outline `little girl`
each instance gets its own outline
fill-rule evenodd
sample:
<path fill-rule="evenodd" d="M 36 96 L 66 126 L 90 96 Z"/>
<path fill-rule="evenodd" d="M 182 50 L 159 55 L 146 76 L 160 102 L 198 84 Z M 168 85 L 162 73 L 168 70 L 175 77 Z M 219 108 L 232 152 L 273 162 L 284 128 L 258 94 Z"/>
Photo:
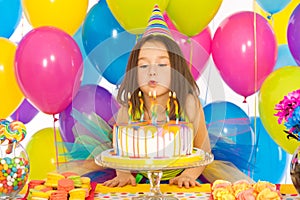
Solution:
<path fill-rule="evenodd" d="M 117 118 L 117 123 L 126 123 L 129 121 L 128 116 L 128 93 L 133 94 L 131 95 L 132 109 L 132 115 L 134 120 L 139 120 L 142 115 L 140 112 L 140 103 L 138 95 L 141 91 L 144 102 L 144 120 L 151 120 L 151 111 L 150 111 L 152 95 L 156 93 L 156 101 L 158 105 L 157 112 L 157 121 L 166 121 L 166 107 L 170 91 L 176 94 L 177 102 L 179 102 L 179 110 L 180 118 L 187 120 L 193 124 L 194 130 L 194 147 L 200 148 L 207 152 L 210 152 L 210 144 L 208 134 L 205 123 L 204 114 L 198 97 L 199 93 L 199 89 L 192 75 L 180 48 L 174 40 L 164 35 L 151 33 L 153 34 L 144 35 L 142 39 L 138 41 L 131 53 L 126 72 L 125 77 L 119 89 L 117 98 L 121 106 Z M 204 167 L 198 167 L 175 172 L 174 177 L 170 179 L 170 184 L 176 184 L 180 187 L 187 187 L 199 185 L 199 182 L 196 181 L 204 169 Z M 123 186 L 128 184 L 135 185 L 136 181 L 135 177 L 129 172 L 116 170 L 117 176 L 113 179 L 105 182 L 104 185 L 113 187 L 118 186 Z M 170 119 L 175 121 L 175 106 L 171 102 L 170 115 Z"/>

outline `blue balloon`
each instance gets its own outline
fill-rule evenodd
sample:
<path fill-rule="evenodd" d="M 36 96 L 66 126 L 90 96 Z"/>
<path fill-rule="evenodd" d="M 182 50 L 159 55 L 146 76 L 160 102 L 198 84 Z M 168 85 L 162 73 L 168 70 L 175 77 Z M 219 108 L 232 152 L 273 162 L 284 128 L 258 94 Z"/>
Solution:
<path fill-rule="evenodd" d="M 82 36 L 83 44 L 89 59 L 98 72 L 102 74 L 104 78 L 108 81 L 113 84 L 120 84 L 123 79 L 125 73 L 126 67 L 130 53 L 136 41 L 136 36 L 125 31 L 113 16 L 105 0 L 101 0 L 91 8 L 87 15 L 83 25 L 83 29 Z"/>
<path fill-rule="evenodd" d="M 81 84 L 82 86 L 85 85 L 93 84 L 97 85 L 101 80 L 101 75 L 95 68 L 87 57 L 83 44 L 82 39 L 82 27 L 80 27 L 78 31 L 74 34 L 73 39 L 75 40 L 79 47 L 82 54 L 83 60 L 83 70 L 84 68 L 83 76 Z"/>
<path fill-rule="evenodd" d="M 298 66 L 298 65 L 294 59 L 289 49 L 288 44 L 278 45 L 278 55 L 276 63 L 274 69 L 275 70 L 285 66 Z"/>
<path fill-rule="evenodd" d="M 0 37 L 2 37 L 9 38 L 14 32 L 20 21 L 22 12 L 22 8 L 21 5 L 20 0 L 1 0 L 0 3 Z"/>
<path fill-rule="evenodd" d="M 262 9 L 268 13 L 270 13 L 272 15 L 279 12 L 287 6 L 291 1 L 292 0 L 274 0 L 276 1 L 272 0 L 257 0 L 257 2 Z"/>
<path fill-rule="evenodd" d="M 249 170 L 253 167 L 250 162 L 253 151 L 254 143 L 254 136 L 250 124 L 250 120 L 248 116 L 241 108 L 234 104 L 230 102 L 222 101 L 210 103 L 203 107 L 204 111 L 206 123 L 211 143 L 212 152 L 214 155 L 216 160 L 221 160 L 228 161 L 234 164 L 241 170 Z"/>
<path fill-rule="evenodd" d="M 253 152 L 252 162 L 255 166 L 253 173 L 253 177 L 252 177 L 255 181 L 262 180 L 268 181 L 274 183 L 280 183 L 283 177 L 286 170 L 287 163 L 288 159 L 287 153 L 278 145 L 274 142 L 265 129 L 259 117 L 250 117 L 252 129 L 256 132 L 254 154 Z"/>

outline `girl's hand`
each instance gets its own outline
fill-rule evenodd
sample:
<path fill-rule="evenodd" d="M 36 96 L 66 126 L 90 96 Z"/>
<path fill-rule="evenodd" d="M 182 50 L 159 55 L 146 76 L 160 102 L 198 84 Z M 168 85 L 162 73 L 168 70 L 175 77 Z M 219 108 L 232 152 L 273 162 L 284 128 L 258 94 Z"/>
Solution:
<path fill-rule="evenodd" d="M 136 186 L 136 182 L 135 178 L 130 172 L 122 171 L 117 171 L 117 176 L 114 178 L 103 183 L 104 186 L 113 187 L 122 187 L 126 185 L 130 184 L 134 186 Z"/>
<path fill-rule="evenodd" d="M 178 185 L 179 188 L 180 186 L 180 188 L 184 186 L 186 188 L 194 187 L 196 186 L 200 186 L 200 183 L 198 182 L 193 178 L 187 175 L 182 174 L 172 179 L 170 179 L 169 184 L 171 185 L 175 184 L 173 185 Z"/>

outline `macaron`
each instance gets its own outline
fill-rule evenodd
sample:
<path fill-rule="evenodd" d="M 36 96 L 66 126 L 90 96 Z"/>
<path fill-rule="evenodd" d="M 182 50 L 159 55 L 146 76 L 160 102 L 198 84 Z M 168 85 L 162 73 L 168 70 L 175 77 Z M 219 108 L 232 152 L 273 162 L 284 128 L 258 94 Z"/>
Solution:
<path fill-rule="evenodd" d="M 68 176 L 68 179 L 72 180 L 74 182 L 74 186 L 77 187 L 81 187 L 82 185 L 81 177 L 78 175 L 71 175 L 73 176 Z"/>
<path fill-rule="evenodd" d="M 62 175 L 58 173 L 54 172 L 50 172 L 47 174 L 47 178 L 45 184 L 46 186 L 53 187 L 57 188 L 58 184 L 58 180 L 60 180 L 66 178 Z"/>
<path fill-rule="evenodd" d="M 57 190 L 65 191 L 67 193 L 71 190 L 75 188 L 74 183 L 74 181 L 70 179 L 68 179 L 64 178 L 66 179 L 62 179 L 58 181 L 58 185 Z"/>
<path fill-rule="evenodd" d="M 84 199 L 86 198 L 86 190 L 82 188 L 76 188 L 70 191 L 69 192 L 69 200 L 73 200 Z"/>
<path fill-rule="evenodd" d="M 68 198 L 68 193 L 64 192 L 66 191 L 61 191 L 57 190 L 57 191 L 51 193 L 50 198 L 50 200 L 67 200 Z"/>

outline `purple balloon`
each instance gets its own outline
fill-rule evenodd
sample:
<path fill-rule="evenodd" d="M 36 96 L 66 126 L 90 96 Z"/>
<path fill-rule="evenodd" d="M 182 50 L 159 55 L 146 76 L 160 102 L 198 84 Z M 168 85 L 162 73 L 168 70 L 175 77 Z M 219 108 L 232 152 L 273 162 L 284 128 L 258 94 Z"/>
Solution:
<path fill-rule="evenodd" d="M 288 45 L 291 53 L 297 64 L 300 65 L 300 3 L 294 10 L 289 19 L 288 27 L 287 31 L 287 35 Z"/>
<path fill-rule="evenodd" d="M 17 120 L 23 122 L 25 124 L 31 121 L 36 115 L 39 111 L 39 110 L 34 107 L 27 99 L 24 99 L 20 105 L 14 112 L 10 117 L 14 120 Z"/>
<path fill-rule="evenodd" d="M 104 88 L 100 86 L 96 85 L 85 85 L 81 86 L 78 92 L 72 102 L 64 111 L 59 114 L 59 120 L 61 136 L 64 142 L 68 142 L 72 143 L 76 140 L 72 129 L 76 121 L 73 117 L 71 113 L 73 109 L 75 109 L 80 112 L 89 115 L 95 113 L 98 115 L 112 127 L 115 122 L 114 117 L 118 110 L 119 106 L 117 102 L 110 92 Z"/>

